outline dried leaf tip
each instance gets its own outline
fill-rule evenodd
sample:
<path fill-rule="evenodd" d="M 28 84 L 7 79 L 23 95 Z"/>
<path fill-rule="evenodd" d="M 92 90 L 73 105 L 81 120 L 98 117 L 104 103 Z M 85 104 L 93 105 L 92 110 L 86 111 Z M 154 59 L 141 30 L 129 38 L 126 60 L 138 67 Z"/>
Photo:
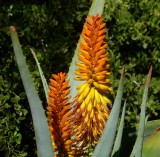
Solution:
<path fill-rule="evenodd" d="M 152 66 L 151 64 L 148 74 L 146 84 L 145 86 L 148 88 L 149 88 L 150 81 L 152 73 Z"/>
<path fill-rule="evenodd" d="M 16 30 L 14 26 L 10 26 L 10 31 L 12 32 L 16 32 Z"/>

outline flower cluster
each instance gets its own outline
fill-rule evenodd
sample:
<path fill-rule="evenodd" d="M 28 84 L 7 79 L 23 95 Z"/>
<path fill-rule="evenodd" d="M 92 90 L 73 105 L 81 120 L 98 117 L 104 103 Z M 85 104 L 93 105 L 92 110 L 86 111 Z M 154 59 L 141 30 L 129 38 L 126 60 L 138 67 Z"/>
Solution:
<path fill-rule="evenodd" d="M 79 62 L 76 62 L 77 68 L 75 72 L 76 76 L 74 79 L 82 82 L 77 88 L 78 91 L 76 96 L 73 101 L 69 103 L 69 99 L 68 95 L 70 91 L 69 90 L 68 81 L 66 81 L 67 74 L 61 73 L 57 75 L 53 75 L 53 79 L 50 80 L 51 85 L 48 87 L 50 88 L 48 106 L 48 121 L 52 138 L 54 142 L 54 147 L 55 151 L 58 151 L 58 157 L 69 155 L 70 156 L 85 156 L 85 151 L 87 151 L 88 147 L 95 147 L 101 135 L 107 121 L 110 111 L 107 106 L 112 103 L 107 96 L 108 93 L 112 91 L 111 84 L 109 77 L 110 76 L 109 67 L 109 61 L 108 54 L 107 50 L 108 46 L 106 42 L 106 33 L 105 24 L 101 16 L 97 14 L 98 15 L 93 16 L 89 16 L 86 18 L 86 22 L 84 26 L 80 41 L 79 53 L 78 56 Z"/>
<path fill-rule="evenodd" d="M 58 75 L 52 74 L 53 78 L 51 79 L 50 80 L 50 87 L 49 85 L 50 90 L 48 100 L 48 104 L 47 111 L 49 128 L 51 133 L 51 137 L 53 140 L 53 146 L 55 154 L 57 153 L 58 154 L 57 156 L 61 157 L 65 156 L 69 154 L 72 154 L 70 145 L 71 143 L 69 127 L 70 126 L 69 121 L 69 117 L 71 113 L 71 107 L 69 102 L 68 104 L 69 96 L 68 98 L 69 91 L 70 93 L 68 82 L 70 81 L 66 81 L 66 79 L 67 75 L 64 73 L 58 73 Z"/>
<path fill-rule="evenodd" d="M 101 16 L 97 15 L 95 16 L 88 16 L 81 36 L 79 52 L 78 57 L 80 61 L 75 64 L 78 66 L 75 73 L 77 76 L 74 80 L 83 81 L 81 85 L 77 87 L 78 92 L 73 104 L 74 111 L 74 115 L 71 116 L 74 122 L 73 130 L 72 134 L 74 135 L 73 145 L 75 145 L 75 148 L 85 148 L 89 144 L 94 146 L 98 141 L 101 134 L 104 128 L 110 112 L 106 104 L 111 104 L 111 101 L 105 95 L 112 90 L 110 86 L 111 84 L 109 77 L 110 74 L 109 69 L 109 64 L 108 53 L 106 50 L 108 46 L 106 43 L 106 36 L 105 23 L 102 22 L 103 20 Z"/>

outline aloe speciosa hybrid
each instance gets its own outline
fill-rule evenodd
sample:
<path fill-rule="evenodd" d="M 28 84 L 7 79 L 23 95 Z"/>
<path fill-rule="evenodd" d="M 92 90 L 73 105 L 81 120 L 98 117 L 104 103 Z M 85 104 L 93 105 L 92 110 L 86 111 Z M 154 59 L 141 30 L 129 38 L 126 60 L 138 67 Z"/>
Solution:
<path fill-rule="evenodd" d="M 78 67 L 75 71 L 76 77 L 73 79 L 82 83 L 77 87 L 77 92 L 75 86 L 75 91 L 77 94 L 73 100 L 74 101 L 70 101 L 71 97 L 69 96 L 70 90 L 68 84 L 69 80 L 66 80 L 66 74 L 62 73 L 56 74 L 58 75 L 53 74 L 53 79 L 50 79 L 50 87 L 48 106 L 48 112 L 50 130 L 52 134 L 53 141 L 53 145 L 55 145 L 55 150 L 60 154 L 65 152 L 69 154 L 69 155 L 78 156 L 84 155 L 89 147 L 93 147 L 94 148 L 98 141 L 105 126 L 107 120 L 110 113 L 108 106 L 111 102 L 107 97 L 107 92 L 111 92 L 111 83 L 109 77 L 110 74 L 109 69 L 109 63 L 108 54 L 105 49 L 109 46 L 106 43 L 106 36 L 105 23 L 102 22 L 103 20 L 101 16 L 97 14 L 98 15 L 92 16 L 88 16 L 81 36 L 78 58 L 80 62 L 74 62 Z"/>
<path fill-rule="evenodd" d="M 111 113 L 108 107 L 111 103 L 107 95 L 112 91 L 111 84 L 109 77 L 110 74 L 109 69 L 109 61 L 107 49 L 105 23 L 103 23 L 102 13 L 105 0 L 94 0 L 88 15 L 74 56 L 68 74 L 64 73 L 53 74 L 49 86 L 50 91 L 47 98 L 48 102 L 47 112 L 49 128 L 52 140 L 52 144 L 54 152 L 54 156 L 88 156 L 90 152 L 95 157 L 107 157 L 114 156 L 119 151 L 120 147 L 123 129 L 126 103 L 124 106 L 121 121 L 119 127 L 117 136 L 116 137 L 117 126 L 121 107 L 125 70 L 123 67 L 117 94 L 113 106 Z M 11 27 L 11 35 L 17 61 L 28 97 L 31 107 L 37 144 L 38 157 L 53 156 L 51 149 L 51 144 L 46 123 L 46 119 L 38 96 L 33 95 L 37 99 L 31 97 L 31 93 L 36 93 L 35 89 L 30 91 L 34 85 L 33 84 L 30 77 L 25 77 L 28 76 L 28 69 L 24 74 L 24 69 L 26 70 L 26 64 L 21 64 L 25 62 L 17 36 L 14 27 Z M 141 156 L 143 139 L 145 114 L 141 114 L 141 121 L 137 141 L 131 155 L 136 156 Z M 147 95 L 151 74 L 151 70 L 150 70 L 145 88 L 142 111 L 144 113 L 146 106 Z M 160 130 L 157 130 L 153 137 L 159 136 L 158 131 Z M 145 144 L 143 153 L 147 152 L 145 148 L 148 144 Z M 46 91 L 49 90 L 44 82 Z M 46 143 L 43 141 L 49 141 Z M 40 74 L 42 73 L 40 69 Z"/>

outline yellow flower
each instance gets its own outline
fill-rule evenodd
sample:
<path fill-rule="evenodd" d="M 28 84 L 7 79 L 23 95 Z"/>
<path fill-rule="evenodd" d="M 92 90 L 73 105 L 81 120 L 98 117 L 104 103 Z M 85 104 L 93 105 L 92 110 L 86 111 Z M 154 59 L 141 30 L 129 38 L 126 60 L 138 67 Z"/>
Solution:
<path fill-rule="evenodd" d="M 109 77 L 110 73 L 109 70 L 109 66 L 108 61 L 109 63 L 108 52 L 105 51 L 108 47 L 106 40 L 106 36 L 105 23 L 102 22 L 103 20 L 101 16 L 97 14 L 96 16 L 87 16 L 86 21 L 82 34 L 82 40 L 80 40 L 80 45 L 78 57 L 80 61 L 75 63 L 78 67 L 75 72 L 76 75 L 75 80 L 82 81 L 82 84 L 77 87 L 78 92 L 74 100 L 73 105 L 73 111 L 74 115 L 72 115 L 73 124 L 74 124 L 72 132 L 73 138 L 73 142 L 72 147 L 76 149 L 76 147 L 80 150 L 85 148 L 89 145 L 95 146 L 96 142 L 97 143 L 104 128 L 110 112 L 107 106 L 112 102 L 107 98 L 106 94 L 112 90 L 110 86 L 111 84 Z M 77 152 L 81 154 L 81 151 Z"/>

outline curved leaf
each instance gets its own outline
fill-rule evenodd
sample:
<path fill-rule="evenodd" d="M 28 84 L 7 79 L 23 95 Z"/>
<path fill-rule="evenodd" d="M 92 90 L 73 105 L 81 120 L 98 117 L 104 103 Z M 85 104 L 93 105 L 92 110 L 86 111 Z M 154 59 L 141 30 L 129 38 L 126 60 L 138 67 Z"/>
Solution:
<path fill-rule="evenodd" d="M 32 53 L 37 65 L 41 79 L 43 86 L 46 98 L 46 100 L 48 100 L 48 96 L 49 88 L 46 80 L 42 70 L 39 62 L 35 52 L 34 53 L 33 49 L 30 48 L 31 52 Z"/>
<path fill-rule="evenodd" d="M 37 150 L 38 157 L 51 157 L 53 156 L 53 152 L 51 142 L 48 126 L 47 121 L 41 101 L 38 95 L 35 87 L 29 72 L 24 55 L 23 54 L 19 40 L 14 26 L 10 26 L 11 37 L 15 54 L 22 81 L 26 92 L 30 107 L 32 115 L 34 128 L 36 138 Z"/>
<path fill-rule="evenodd" d="M 143 96 L 141 109 L 140 118 L 139 126 L 138 135 L 134 146 L 131 154 L 130 157 L 141 157 L 142 153 L 143 140 L 145 125 L 145 114 L 147 101 L 148 95 L 148 90 L 150 82 L 152 71 L 152 66 L 151 66 L 148 74 L 146 82 L 144 91 Z"/>
<path fill-rule="evenodd" d="M 153 121 L 148 121 L 145 126 L 144 139 L 144 143 L 148 138 L 151 134 L 152 134 L 155 129 L 156 131 L 156 128 L 160 127 L 160 120 L 151 120 Z"/>
<path fill-rule="evenodd" d="M 119 127 L 116 138 L 112 153 L 112 155 L 110 156 L 114 157 L 118 157 L 119 155 L 119 149 L 120 151 L 122 137 L 124 125 L 125 114 L 126 106 L 126 100 L 123 107 L 123 109 L 121 119 L 119 126 Z"/>
<path fill-rule="evenodd" d="M 113 106 L 111 113 L 107 122 L 105 128 L 97 145 L 94 151 L 93 156 L 94 157 L 110 157 L 111 151 L 112 153 L 112 145 L 113 147 L 116 131 L 117 125 L 119 117 L 121 104 L 123 92 L 124 81 L 125 69 L 123 68 L 119 85 L 118 90 Z"/>
<path fill-rule="evenodd" d="M 142 153 L 142 157 L 158 157 L 160 154 L 160 128 L 158 128 L 146 141 L 144 144 Z"/>

